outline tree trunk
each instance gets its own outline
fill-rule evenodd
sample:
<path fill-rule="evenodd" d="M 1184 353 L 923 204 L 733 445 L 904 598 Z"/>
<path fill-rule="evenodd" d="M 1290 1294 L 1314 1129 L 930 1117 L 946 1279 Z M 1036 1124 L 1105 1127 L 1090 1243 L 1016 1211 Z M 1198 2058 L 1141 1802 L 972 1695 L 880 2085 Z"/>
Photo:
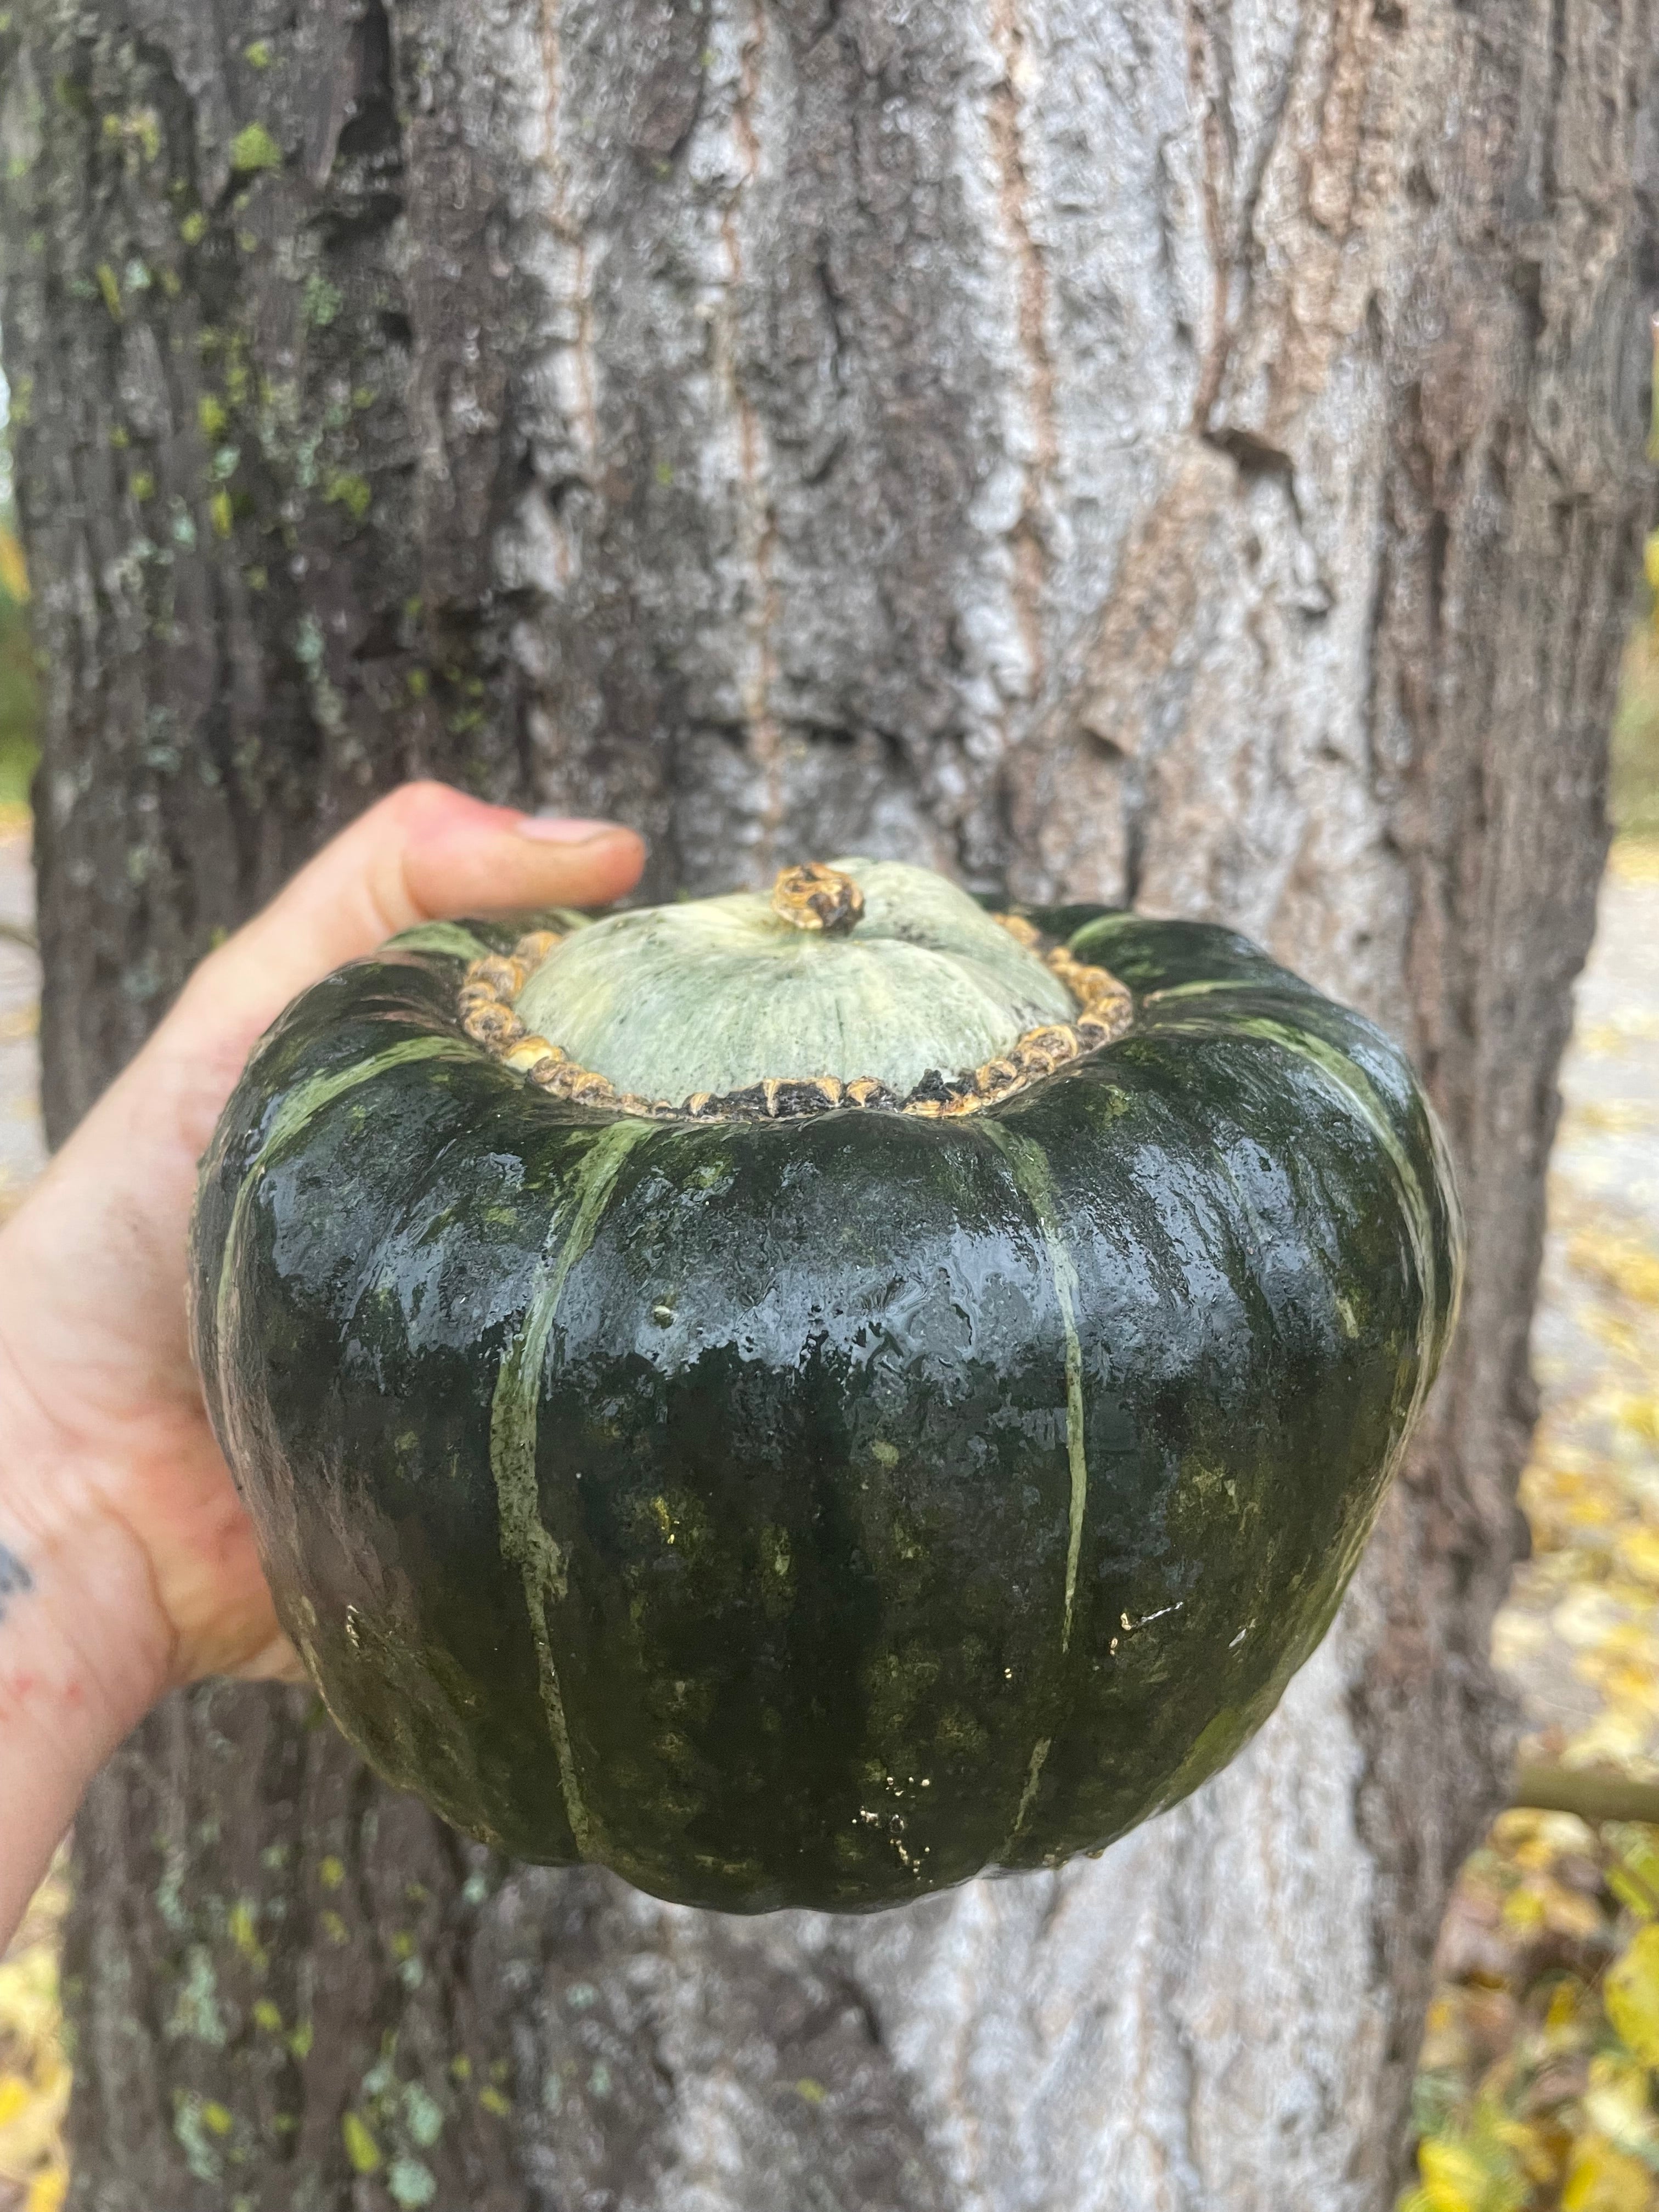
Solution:
<path fill-rule="evenodd" d="M 77 2031 L 73 2204 L 102 2212 L 381 2212 L 384 2207 L 1153 2212 L 1377 2212 L 1392 2191 L 1433 1936 L 1452 1873 L 1497 1800 L 1508 1739 L 1485 1652 L 1519 1535 L 1513 1495 L 1532 1410 L 1526 1351 L 1558 1063 L 1601 855 L 1604 741 L 1641 514 L 1656 109 L 1645 0 L 23 0 L 5 20 L 6 349 L 46 678 L 39 811 L 48 1121 L 60 1136 L 146 1031 L 194 958 L 369 795 L 410 771 L 635 822 L 653 837 L 654 893 L 763 880 L 781 861 L 848 848 L 928 860 L 979 887 L 1225 918 L 1405 1038 L 1428 1077 L 1462 1165 L 1473 1255 L 1463 1327 L 1427 1429 L 1334 1632 L 1248 1756 L 1096 1863 L 986 1883 L 872 1919 L 726 1919 L 662 1906 L 603 1875 L 503 1865 L 371 1779 L 301 1698 L 215 1686 L 173 1702 L 115 1759 L 80 1824 L 70 1985 Z"/>

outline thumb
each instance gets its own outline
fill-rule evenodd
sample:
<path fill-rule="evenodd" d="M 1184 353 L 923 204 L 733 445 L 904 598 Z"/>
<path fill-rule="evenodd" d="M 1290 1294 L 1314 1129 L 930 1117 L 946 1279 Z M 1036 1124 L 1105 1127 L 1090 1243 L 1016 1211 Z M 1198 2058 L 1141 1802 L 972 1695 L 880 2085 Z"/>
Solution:
<path fill-rule="evenodd" d="M 299 992 L 345 962 L 373 952 L 387 938 L 421 921 L 484 911 L 609 902 L 633 886 L 643 866 L 646 848 L 635 833 L 613 823 L 538 817 L 482 802 L 439 783 L 406 784 L 380 801 L 323 848 L 267 906 L 198 969 L 175 1012 L 185 1024 L 205 1019 L 222 1038 L 233 1029 L 250 1043 Z"/>

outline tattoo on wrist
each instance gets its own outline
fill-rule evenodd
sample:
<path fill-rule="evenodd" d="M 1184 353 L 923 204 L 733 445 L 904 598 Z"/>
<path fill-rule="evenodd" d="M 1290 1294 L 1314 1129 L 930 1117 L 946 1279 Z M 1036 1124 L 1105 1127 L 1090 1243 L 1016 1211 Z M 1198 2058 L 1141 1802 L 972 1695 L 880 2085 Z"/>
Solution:
<path fill-rule="evenodd" d="M 4 1623 L 11 1600 L 31 1592 L 33 1587 L 33 1577 L 25 1565 L 3 1543 L 0 1543 L 0 1625 Z"/>

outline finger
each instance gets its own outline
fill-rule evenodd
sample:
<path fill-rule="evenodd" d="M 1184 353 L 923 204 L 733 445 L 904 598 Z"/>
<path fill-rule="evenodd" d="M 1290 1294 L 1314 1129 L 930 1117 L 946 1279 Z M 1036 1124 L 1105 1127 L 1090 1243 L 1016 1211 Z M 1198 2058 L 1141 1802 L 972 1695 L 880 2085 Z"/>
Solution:
<path fill-rule="evenodd" d="M 389 937 L 421 921 L 482 911 L 609 902 L 633 886 L 644 863 L 644 845 L 635 834 L 616 823 L 541 818 L 482 802 L 445 786 L 423 782 L 404 787 L 380 801 L 327 845 L 268 906 L 204 963 L 191 988 L 191 1011 L 222 1015 L 234 1004 L 240 1024 L 262 1029 L 298 992 L 345 962 L 373 951 Z"/>
<path fill-rule="evenodd" d="M 190 1679 L 200 1679 L 207 1674 L 219 1674 L 238 1680 L 269 1680 L 302 1686 L 308 1679 L 300 1654 L 286 1635 L 279 1632 L 250 1656 L 190 1669 Z"/>

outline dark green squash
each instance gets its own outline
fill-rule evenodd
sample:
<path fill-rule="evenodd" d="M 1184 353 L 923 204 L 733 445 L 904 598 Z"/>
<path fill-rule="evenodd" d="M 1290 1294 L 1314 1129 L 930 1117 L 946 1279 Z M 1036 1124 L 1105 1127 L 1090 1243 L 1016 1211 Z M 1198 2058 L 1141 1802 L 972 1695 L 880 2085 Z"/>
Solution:
<path fill-rule="evenodd" d="M 514 1856 L 601 1862 L 660 1896 L 735 1911 L 895 1905 L 994 1867 L 1038 1867 L 1103 1844 L 1195 1787 L 1243 1746 L 1327 1628 L 1436 1370 L 1456 1306 L 1461 1230 L 1443 1146 L 1404 1058 L 1390 1040 L 1223 929 L 1073 906 L 998 927 L 925 871 L 848 860 L 763 902 L 698 902 L 529 939 L 490 925 L 419 929 L 306 992 L 263 1041 L 228 1107 L 202 1175 L 193 1243 L 195 1346 L 215 1426 L 257 1527 L 278 1610 L 340 1726 L 383 1773 Z"/>

